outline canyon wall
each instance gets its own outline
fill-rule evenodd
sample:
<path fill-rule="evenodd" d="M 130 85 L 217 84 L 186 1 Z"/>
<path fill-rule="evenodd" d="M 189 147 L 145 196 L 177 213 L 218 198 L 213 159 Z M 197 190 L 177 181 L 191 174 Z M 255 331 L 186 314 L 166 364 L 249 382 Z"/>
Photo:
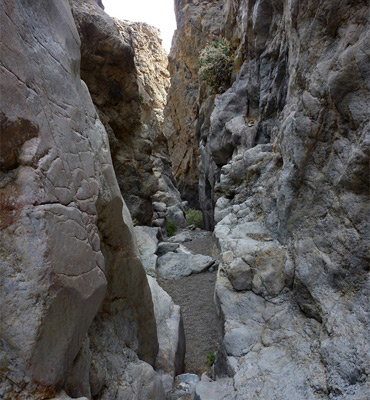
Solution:
<path fill-rule="evenodd" d="M 176 1 L 179 21 L 189 19 L 189 24 L 180 24 L 171 54 L 180 56 L 172 64 L 183 67 L 174 72 L 170 94 L 180 93 L 186 80 L 192 82 L 191 100 L 178 94 L 170 106 L 172 121 L 178 114 L 186 122 L 194 154 L 199 153 L 199 195 L 207 228 L 214 227 L 223 254 L 216 290 L 216 298 L 224 328 L 224 339 L 216 360 L 215 373 L 217 378 L 228 377 L 224 387 L 231 387 L 230 398 L 245 399 L 365 399 L 370 391 L 369 374 L 370 361 L 369 336 L 369 176 L 370 86 L 369 65 L 370 45 L 368 3 L 360 0 L 338 2 L 322 1 L 228 0 L 224 1 Z M 209 94 L 209 87 L 183 66 L 192 64 L 196 71 L 196 61 L 202 49 L 213 40 L 213 27 L 217 19 L 218 40 L 224 37 L 234 44 L 230 87 L 222 93 Z M 217 382 L 199 384 L 197 398 L 201 398 Z M 175 176 L 189 175 L 189 181 L 196 175 L 183 165 Z M 203 9 L 220 10 L 208 20 Z M 203 29 L 195 29 L 192 22 L 202 21 Z M 191 54 L 182 50 L 191 48 Z"/>
<path fill-rule="evenodd" d="M 183 199 L 188 201 L 191 206 L 199 208 L 198 184 L 199 180 L 198 163 L 199 154 L 198 149 L 198 139 L 195 127 L 195 122 L 198 116 L 198 91 L 199 87 L 198 78 L 198 62 L 199 52 L 207 43 L 221 35 L 223 0 L 209 1 L 174 0 L 177 24 L 177 29 L 174 34 L 169 60 L 169 69 L 171 76 L 171 85 L 168 95 L 168 102 L 165 110 L 164 133 L 167 138 L 174 175 Z"/>
<path fill-rule="evenodd" d="M 163 113 L 170 80 L 167 68 L 167 55 L 162 47 L 158 29 L 145 24 L 111 19 L 93 0 L 85 1 L 73 0 L 73 12 L 81 41 L 81 75 L 88 87 L 96 108 L 108 134 L 114 167 L 120 189 L 129 209 L 135 224 L 151 225 L 153 220 L 158 224 L 164 221 L 158 221 L 158 215 L 153 214 L 152 202 L 164 202 L 167 207 L 175 207 L 182 210 L 180 195 L 174 184 L 172 173 L 169 167 L 167 143 L 162 133 Z"/>
<path fill-rule="evenodd" d="M 1 315 L 0 368 L 0 398 L 19 399 L 70 398 L 62 390 L 72 397 L 111 399 L 116 398 L 132 398 L 165 399 L 162 381 L 153 368 L 158 352 L 157 330 L 151 292 L 139 255 L 130 214 L 122 197 L 113 167 L 107 133 L 96 111 L 87 86 L 80 78 L 80 39 L 68 0 L 2 0 L 0 4 L 1 20 L 1 140 L 0 167 L 1 196 L 0 211 L 1 233 L 0 239 L 1 279 L 0 311 Z M 118 54 L 104 53 L 106 63 L 117 67 L 116 73 L 126 76 L 125 84 L 132 97 L 125 98 L 126 104 L 120 108 L 122 124 L 134 129 L 141 117 L 139 107 L 132 47 L 118 43 Z M 122 97 L 112 77 L 110 100 L 102 92 L 103 101 L 114 101 Z M 93 8 L 97 2 L 83 2 Z M 109 43 L 115 49 L 114 36 Z M 94 19 L 98 27 L 103 20 Z M 101 66 L 101 58 L 94 61 Z M 116 113 L 113 103 L 111 113 Z"/>

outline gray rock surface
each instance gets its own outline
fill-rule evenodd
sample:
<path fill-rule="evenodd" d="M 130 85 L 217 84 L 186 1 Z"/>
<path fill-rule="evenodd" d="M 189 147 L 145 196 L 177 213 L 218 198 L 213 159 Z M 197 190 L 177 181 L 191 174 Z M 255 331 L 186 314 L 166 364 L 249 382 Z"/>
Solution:
<path fill-rule="evenodd" d="M 198 75 L 198 59 L 200 50 L 220 34 L 222 17 L 219 10 L 224 6 L 225 0 L 205 1 L 198 1 L 176 0 L 174 4 L 176 13 L 177 27 L 173 39 L 173 44 L 169 57 L 169 70 L 171 74 L 171 86 L 169 90 L 168 99 L 164 114 L 163 131 L 168 140 L 169 151 L 175 178 L 183 199 L 188 201 L 190 207 L 199 208 L 198 187 L 199 183 L 198 160 L 199 155 L 198 146 L 198 138 L 194 128 L 195 122 L 198 115 L 198 92 L 199 88 Z"/>
<path fill-rule="evenodd" d="M 64 392 L 65 391 L 60 391 L 56 396 L 51 399 L 54 400 L 70 400 L 73 399 Z M 88 397 L 78 397 L 80 398 L 73 397 L 74 400 L 88 400 Z"/>
<path fill-rule="evenodd" d="M 179 306 L 174 304 L 171 298 L 159 285 L 155 279 L 149 276 L 148 281 L 151 289 L 154 307 L 154 311 L 157 325 L 157 332 L 159 345 L 159 349 L 155 364 L 156 370 L 161 373 L 163 385 L 166 393 L 170 392 L 172 388 L 174 377 L 182 373 L 184 368 L 185 346 L 185 336 L 181 314 Z"/>
<path fill-rule="evenodd" d="M 195 391 L 192 397 L 192 400 L 210 400 L 208 399 L 217 400 L 236 400 L 233 384 L 233 380 L 229 378 L 224 378 L 214 382 L 205 382 L 203 381 L 198 383 L 195 388 Z"/>
<path fill-rule="evenodd" d="M 172 206 L 167 208 L 167 220 L 174 221 L 177 225 L 179 228 L 183 228 L 187 226 L 184 210 L 178 206 Z"/>
<path fill-rule="evenodd" d="M 90 349 L 90 342 L 88 336 L 83 343 L 80 351 L 78 355 L 75 359 L 64 384 L 64 388 L 67 393 L 74 398 L 82 396 L 86 396 L 86 398 L 91 398 L 90 379 L 91 354 Z"/>
<path fill-rule="evenodd" d="M 0 398 L 27 398 L 31 392 L 34 400 L 50 398 L 66 383 L 65 390 L 72 397 L 82 392 L 86 396 L 98 394 L 102 388 L 112 394 L 122 389 L 147 399 L 164 398 L 161 380 L 150 365 L 138 358 L 154 364 L 158 349 L 157 332 L 150 289 L 139 256 L 130 215 L 121 195 L 112 164 L 107 133 L 97 114 L 86 86 L 80 79 L 80 42 L 68 0 L 56 0 L 32 2 L 18 0 L 0 2 L 2 35 L 1 90 L 2 101 L 1 130 L 8 155 L 1 154 L 1 212 L 1 285 Z M 83 343 L 88 333 L 90 343 Z M 129 357 L 120 356 L 126 351 L 130 353 Z"/>
<path fill-rule="evenodd" d="M 111 18 L 97 5 L 95 0 L 72 0 L 73 10 L 81 41 L 81 75 L 88 87 L 100 117 L 108 133 L 114 166 L 119 186 L 132 216 L 135 225 L 151 225 L 154 219 L 158 225 L 158 215 L 153 214 L 152 202 L 159 191 L 163 193 L 166 206 L 177 206 L 182 209 L 180 195 L 174 183 L 174 178 L 170 165 L 166 139 L 162 132 L 163 112 L 170 80 L 167 64 L 167 55 L 161 44 L 158 29 L 145 23 L 115 20 Z"/>
<path fill-rule="evenodd" d="M 182 277 L 188 276 L 195 273 L 199 273 L 204 271 L 208 269 L 214 262 L 214 261 L 211 257 L 198 254 L 192 254 L 189 252 L 183 252 L 177 253 L 173 252 L 169 252 L 164 255 L 158 258 L 157 267 L 157 272 L 158 278 L 163 279 L 178 279 Z"/>
<path fill-rule="evenodd" d="M 80 80 L 79 71 L 75 67 L 79 61 L 79 39 L 67 1 L 51 1 L 47 12 L 42 1 L 28 6 L 26 10 L 19 1 L 1 3 L 2 32 L 10 47 L 2 43 L 1 92 L 6 101 L 2 101 L 2 124 L 1 131 L 12 147 L 9 151 L 16 156 L 13 160 L 1 164 L 2 202 L 9 205 L 1 213 L 1 274 L 2 286 L 0 302 L 1 316 L 1 370 L 11 379 L 22 386 L 25 375 L 46 386 L 60 385 L 78 352 L 88 329 L 105 295 L 107 284 L 104 261 L 99 238 L 99 200 L 103 192 L 103 182 L 111 180 L 114 176 L 104 129 Z M 22 140 L 10 140 L 13 131 L 19 131 Z M 40 21 L 40 25 L 34 26 L 36 16 Z M 103 159 L 107 163 L 105 167 L 99 162 Z M 44 28 L 50 33 L 44 36 Z"/>
<path fill-rule="evenodd" d="M 158 244 L 158 247 L 156 253 L 158 257 L 159 257 L 169 252 L 174 252 L 175 250 L 179 248 L 180 244 L 178 243 L 164 242 L 162 242 Z"/>
<path fill-rule="evenodd" d="M 91 358 L 90 379 L 91 395 L 103 400 L 109 400 L 117 398 L 141 400 L 141 399 L 158 400 L 165 400 L 166 398 L 161 376 L 155 372 L 152 366 L 147 363 L 140 360 L 135 352 L 127 346 L 127 330 L 131 328 L 118 318 L 112 319 L 101 313 L 94 321 L 90 329 L 89 333 L 91 344 Z"/>
<path fill-rule="evenodd" d="M 182 243 L 187 242 L 192 240 L 192 237 L 189 231 L 184 230 L 176 235 L 169 238 L 167 240 L 172 243 Z"/>
<path fill-rule="evenodd" d="M 232 376 L 237 399 L 366 399 L 370 391 L 369 370 L 369 256 L 369 168 L 370 118 L 369 63 L 370 45 L 368 5 L 366 1 L 334 3 L 328 0 L 290 1 L 264 0 L 255 2 L 231 0 L 223 3 L 216 13 L 204 14 L 210 8 L 201 1 L 186 6 L 179 0 L 177 13 L 180 22 L 202 18 L 199 30 L 207 24 L 213 27 L 218 17 L 219 37 L 236 38 L 232 84 L 225 93 L 210 97 L 203 84 L 198 85 L 196 118 L 192 109 L 181 116 L 195 127 L 195 136 L 199 141 L 200 200 L 206 227 L 211 228 L 217 222 L 215 232 L 223 255 L 218 276 L 216 297 L 224 327 L 224 339 L 215 364 L 216 377 Z M 175 54 L 184 54 L 182 62 L 190 58 L 185 51 L 191 29 L 179 23 Z M 176 79 L 188 70 L 178 70 L 172 93 L 183 86 Z M 195 39 L 188 48 L 198 47 L 197 55 L 206 44 Z M 175 111 L 184 110 L 183 103 L 170 105 Z"/>
<path fill-rule="evenodd" d="M 189 373 L 185 373 L 177 376 L 176 377 L 173 391 L 169 395 L 169 400 L 182 400 L 182 399 L 186 400 L 192 398 L 192 394 L 194 393 L 196 385 L 200 380 L 199 375 Z"/>
<path fill-rule="evenodd" d="M 156 270 L 156 265 L 157 257 L 156 253 L 159 241 L 161 237 L 161 232 L 160 228 L 156 227 L 139 226 L 135 226 L 135 232 L 139 251 L 142 263 L 146 273 L 152 276 L 155 276 Z"/>

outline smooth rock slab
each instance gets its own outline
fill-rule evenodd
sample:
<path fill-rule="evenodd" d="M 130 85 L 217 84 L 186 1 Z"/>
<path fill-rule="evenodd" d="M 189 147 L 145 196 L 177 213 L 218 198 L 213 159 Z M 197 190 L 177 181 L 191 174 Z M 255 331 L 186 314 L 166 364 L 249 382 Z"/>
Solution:
<path fill-rule="evenodd" d="M 204 271 L 208 269 L 215 261 L 210 257 L 197 254 L 189 254 L 169 252 L 163 256 L 158 258 L 157 269 L 157 273 L 160 278 L 165 279 L 175 280 L 195 273 L 199 273 Z"/>
<path fill-rule="evenodd" d="M 73 400 L 71 399 L 78 400 L 88 400 L 88 398 L 86 397 L 72 398 L 69 396 L 63 391 L 60 391 L 56 396 L 51 399 L 54 400 Z"/>
<path fill-rule="evenodd" d="M 166 291 L 162 289 L 154 278 L 148 275 L 148 281 L 152 294 L 154 308 L 154 312 L 157 324 L 157 332 L 159 345 L 159 349 L 155 364 L 156 368 L 162 375 L 162 380 L 166 393 L 171 390 L 174 377 L 183 371 L 185 352 L 185 336 L 181 314 L 179 306 L 174 304 L 171 298 Z"/>
<path fill-rule="evenodd" d="M 180 245 L 178 243 L 162 242 L 160 243 L 159 244 L 156 253 L 157 256 L 159 257 L 169 252 L 173 252 L 178 249 Z"/>
<path fill-rule="evenodd" d="M 160 235 L 161 235 L 160 228 L 156 227 L 139 226 L 135 226 L 136 239 L 144 269 L 147 274 L 154 275 L 156 266 L 157 257 L 156 252 Z"/>
<path fill-rule="evenodd" d="M 169 238 L 168 241 L 174 243 L 182 243 L 187 242 L 192 240 L 192 237 L 190 233 L 191 232 L 185 231 L 182 232 Z"/>
<path fill-rule="evenodd" d="M 217 381 L 209 382 L 202 381 L 197 384 L 195 388 L 195 391 L 192 397 L 192 400 L 236 400 L 235 393 L 233 383 L 233 379 L 229 378 L 225 378 Z"/>

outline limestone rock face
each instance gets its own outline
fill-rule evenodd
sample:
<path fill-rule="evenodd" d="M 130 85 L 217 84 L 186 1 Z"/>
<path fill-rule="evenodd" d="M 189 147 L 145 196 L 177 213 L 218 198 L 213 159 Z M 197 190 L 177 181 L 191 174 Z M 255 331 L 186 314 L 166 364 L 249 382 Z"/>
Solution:
<path fill-rule="evenodd" d="M 217 224 L 215 230 L 223 255 L 223 261 L 219 272 L 216 294 L 225 334 L 216 362 L 215 373 L 217 377 L 233 376 L 237 399 L 365 399 L 370 390 L 368 372 L 370 365 L 369 352 L 369 259 L 366 250 L 369 246 L 369 182 L 368 177 L 370 116 L 369 65 L 370 43 L 368 6 L 366 0 L 335 4 L 330 1 L 244 1 L 224 0 L 218 37 L 237 38 L 231 87 L 223 94 L 208 97 L 201 84 L 199 92 L 199 116 L 197 122 L 190 110 L 186 115 L 195 128 L 199 139 L 200 198 L 207 227 Z M 196 1 L 178 11 L 178 18 L 192 18 L 197 7 L 200 16 L 207 1 Z"/>
<path fill-rule="evenodd" d="M 191 207 L 199 207 L 198 190 L 199 175 L 198 170 L 198 139 L 195 133 L 195 122 L 198 116 L 198 90 L 199 86 L 198 79 L 198 59 L 201 49 L 220 34 L 223 0 L 206 1 L 175 0 L 175 8 L 177 25 L 169 58 L 169 68 L 171 75 L 171 85 L 168 97 L 168 102 L 165 112 L 164 133 L 167 137 L 171 161 L 175 178 L 183 198 L 188 201 Z"/>
<path fill-rule="evenodd" d="M 0 398 L 30 397 L 34 399 L 50 398 L 65 385 L 66 394 L 76 397 L 96 395 L 97 380 L 108 388 L 110 383 L 101 371 L 92 391 L 88 381 L 90 364 L 98 365 L 96 354 L 101 350 L 99 338 L 108 335 L 108 328 L 115 327 L 116 343 L 131 347 L 133 376 L 146 376 L 140 381 L 146 387 L 149 373 L 156 376 L 151 366 L 143 361 L 139 362 L 136 353 L 144 360 L 154 364 L 158 349 L 156 330 L 151 294 L 135 241 L 131 217 L 121 195 L 113 169 L 107 134 L 96 112 L 86 85 L 80 79 L 80 41 L 68 0 L 29 1 L 23 0 L 11 1 L 3 0 L 0 5 L 2 33 L 1 52 L 1 132 L 5 150 L 0 159 L 1 205 L 0 211 L 1 225 L 1 285 Z M 159 377 L 153 392 L 163 391 Z M 98 323 L 95 317 L 100 307 Z M 162 398 L 153 395 L 143 398 Z M 89 326 L 91 331 L 86 341 Z"/>
<path fill-rule="evenodd" d="M 156 190 L 156 180 L 152 173 L 152 164 L 150 160 L 151 146 L 149 137 L 144 137 L 141 130 L 141 110 L 134 49 L 121 35 L 118 27 L 112 19 L 92 0 L 87 1 L 73 0 L 73 12 L 81 39 L 81 75 L 88 87 L 100 117 L 105 126 L 109 136 L 114 166 L 120 188 L 134 218 L 139 222 L 149 224 L 151 220 L 152 211 L 151 206 L 151 196 Z"/>
<path fill-rule="evenodd" d="M 184 368 L 185 348 L 185 334 L 180 310 L 180 306 L 174 304 L 170 296 L 160 287 L 155 278 L 149 276 L 148 281 L 151 289 L 153 300 L 155 316 L 157 324 L 157 328 L 159 345 L 159 349 L 155 365 L 157 370 L 161 373 L 161 377 L 166 393 L 170 392 L 172 389 L 174 377 L 182 373 Z"/>
<path fill-rule="evenodd" d="M 182 252 L 178 249 L 173 252 L 169 252 L 158 258 L 157 265 L 157 273 L 159 277 L 163 279 L 174 280 L 196 273 L 199 273 L 204 271 L 211 267 L 214 261 L 211 257 L 198 254 L 193 254 L 190 252 Z"/>
<path fill-rule="evenodd" d="M 156 270 L 157 255 L 155 254 L 157 250 L 159 240 L 161 237 L 161 233 L 160 228 L 156 227 L 138 226 L 134 226 L 135 232 L 140 255 L 146 274 L 153 276 L 155 276 Z"/>
<path fill-rule="evenodd" d="M 181 204 L 180 194 L 173 183 L 172 172 L 168 166 L 167 142 L 162 133 L 163 112 L 169 84 L 169 73 L 167 69 L 167 55 L 162 47 L 158 30 L 144 23 L 134 23 L 126 21 L 113 20 L 92 0 L 73 0 L 73 12 L 82 42 L 81 51 L 82 56 L 81 67 L 81 75 L 87 84 L 100 117 L 108 133 L 114 166 L 120 188 L 132 216 L 135 224 L 151 225 L 153 216 L 152 200 L 155 194 L 159 191 L 166 193 L 166 199 L 175 199 L 174 204 Z"/>

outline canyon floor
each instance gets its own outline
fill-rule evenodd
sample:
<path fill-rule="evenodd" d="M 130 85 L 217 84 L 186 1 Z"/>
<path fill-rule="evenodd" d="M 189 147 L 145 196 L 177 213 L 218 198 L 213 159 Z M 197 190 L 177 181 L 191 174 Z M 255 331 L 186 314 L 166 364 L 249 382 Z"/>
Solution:
<path fill-rule="evenodd" d="M 214 292 L 217 273 L 216 270 L 213 272 L 205 272 L 188 276 L 177 280 L 165 280 L 158 283 L 169 293 L 175 303 L 180 305 L 183 319 L 186 341 L 185 372 L 192 373 L 200 375 L 207 370 L 209 366 L 207 357 L 212 353 L 216 351 L 222 335 L 221 326 L 216 311 L 214 300 Z M 189 249 L 196 254 L 201 254 L 210 256 L 217 258 L 217 249 L 211 232 L 202 232 L 201 236 L 198 232 L 194 232 L 192 240 L 183 244 Z"/>

